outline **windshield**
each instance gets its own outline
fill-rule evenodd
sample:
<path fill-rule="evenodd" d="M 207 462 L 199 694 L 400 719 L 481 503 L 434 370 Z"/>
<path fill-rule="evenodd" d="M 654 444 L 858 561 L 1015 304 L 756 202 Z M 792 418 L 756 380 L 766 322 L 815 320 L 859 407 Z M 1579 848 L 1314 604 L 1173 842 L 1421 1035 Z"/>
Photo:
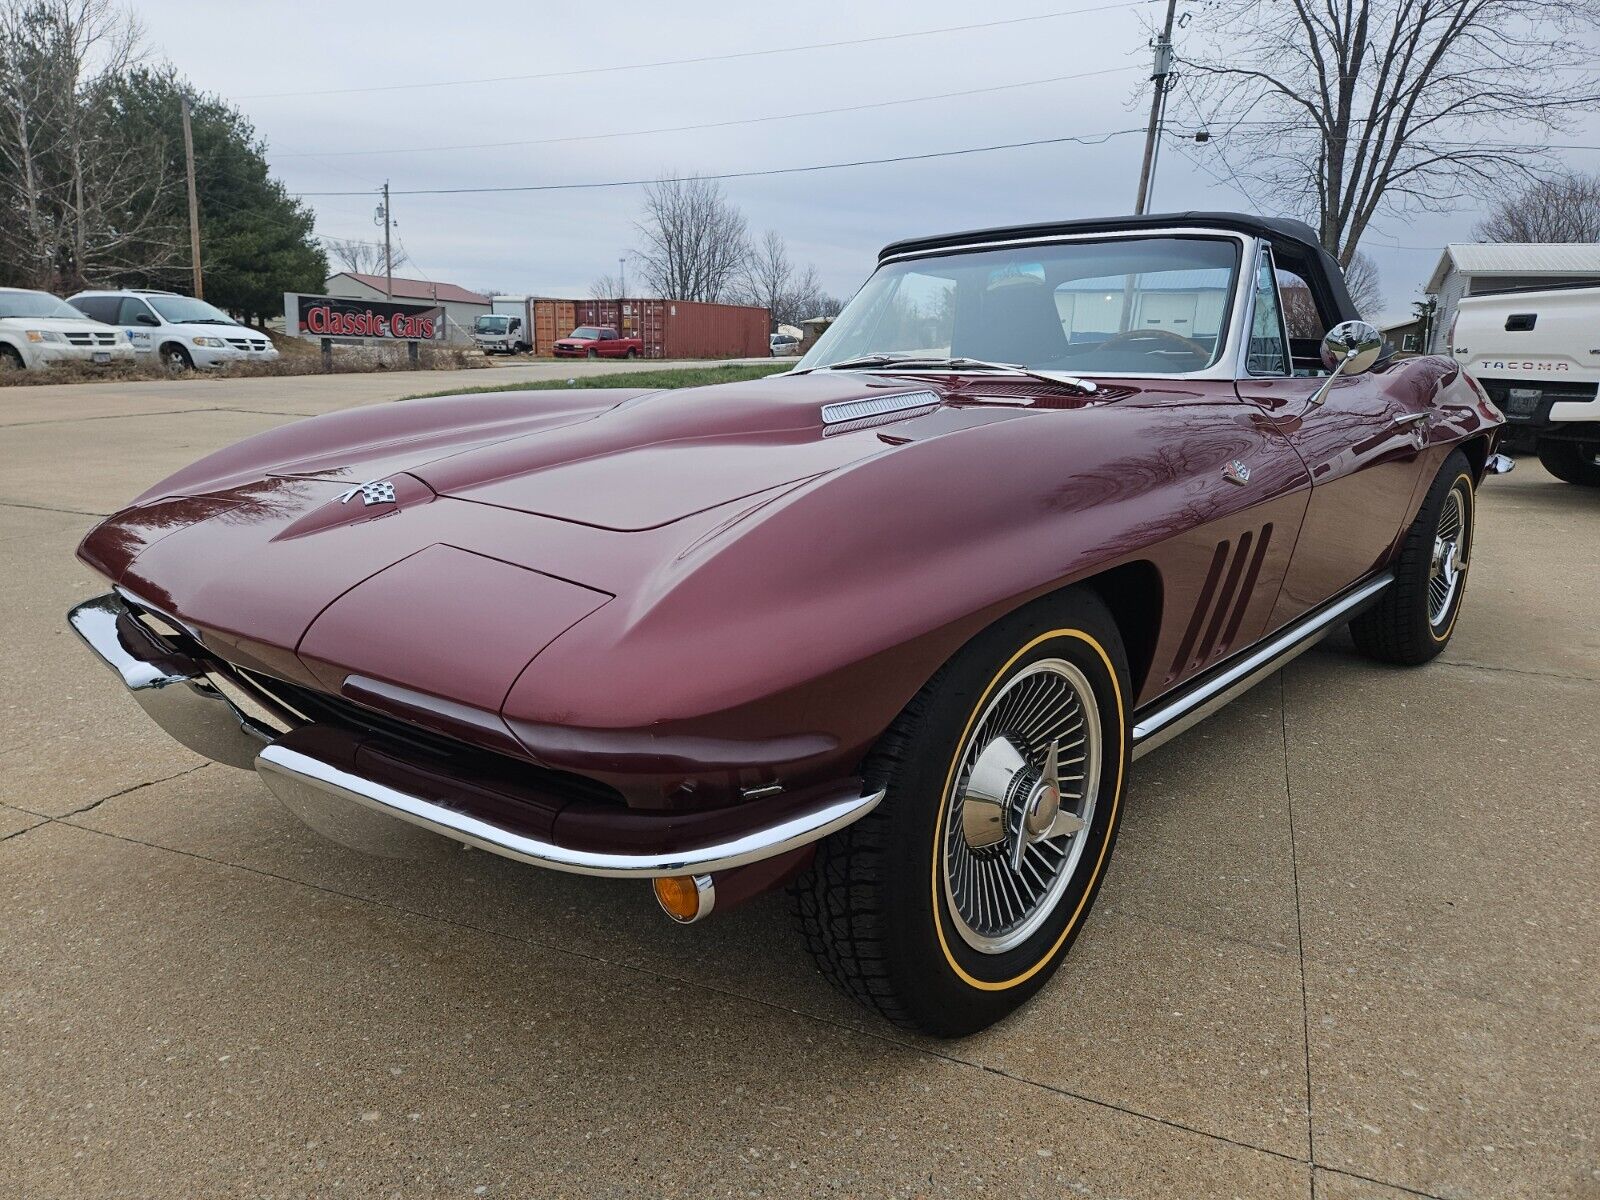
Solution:
<path fill-rule="evenodd" d="M 600 328 L 586 326 L 575 329 L 568 337 L 578 339 L 598 340 L 601 336 Z"/>
<path fill-rule="evenodd" d="M 474 328 L 478 333 L 503 334 L 506 330 L 509 318 L 504 316 L 490 316 L 485 315 L 477 317 Z"/>
<path fill-rule="evenodd" d="M 1076 374 L 1176 374 L 1201 370 L 1215 363 L 1222 352 L 1238 267 L 1239 243 L 1231 238 L 1149 237 L 1026 246 L 943 255 L 890 264 L 876 272 L 796 368 L 813 369 L 876 355 L 979 359 Z"/>
<path fill-rule="evenodd" d="M 63 301 L 46 292 L 0 292 L 0 319 L 18 317 L 84 320 L 90 320 L 83 313 L 73 308 Z"/>
<path fill-rule="evenodd" d="M 175 296 L 146 296 L 147 301 L 166 321 L 176 324 L 237 324 L 220 310 L 203 301 L 187 297 Z"/>

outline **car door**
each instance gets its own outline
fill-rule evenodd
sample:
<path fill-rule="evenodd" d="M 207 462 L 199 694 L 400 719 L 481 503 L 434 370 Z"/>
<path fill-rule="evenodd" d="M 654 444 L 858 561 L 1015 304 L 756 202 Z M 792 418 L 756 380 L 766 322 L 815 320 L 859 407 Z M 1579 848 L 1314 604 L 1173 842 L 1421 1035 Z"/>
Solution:
<path fill-rule="evenodd" d="M 1146 685 L 1135 702 L 1139 705 L 1214 667 L 1270 632 L 1311 492 L 1304 466 L 1275 425 L 1239 398 L 1229 380 L 1153 380 L 1139 382 L 1137 394 L 1116 402 L 1118 407 L 1147 415 L 1142 434 L 1132 439 L 1125 476 L 1132 480 L 1152 471 L 1168 476 L 1152 489 L 1153 524 L 1143 532 L 1159 531 L 1160 543 L 1146 551 L 1162 578 L 1162 629 L 1151 653 Z"/>
<path fill-rule="evenodd" d="M 1387 375 L 1381 368 L 1361 375 L 1337 378 L 1323 394 L 1326 376 L 1295 373 L 1278 281 L 1269 250 L 1258 263 L 1248 363 L 1236 386 L 1240 398 L 1256 407 L 1302 459 L 1311 478 L 1312 494 L 1271 626 L 1281 625 L 1375 571 L 1389 558 L 1413 496 L 1425 443 L 1424 416 L 1409 408 L 1389 389 Z"/>
<path fill-rule="evenodd" d="M 124 330 L 135 350 L 140 353 L 152 353 L 157 347 L 156 331 L 162 322 L 140 297 L 123 297 L 115 320 Z"/>

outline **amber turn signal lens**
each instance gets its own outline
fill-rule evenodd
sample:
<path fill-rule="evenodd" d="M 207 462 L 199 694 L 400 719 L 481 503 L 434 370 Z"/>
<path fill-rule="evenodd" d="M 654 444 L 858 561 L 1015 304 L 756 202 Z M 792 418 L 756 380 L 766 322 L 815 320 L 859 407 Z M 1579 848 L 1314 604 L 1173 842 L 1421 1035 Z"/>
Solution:
<path fill-rule="evenodd" d="M 699 914 L 700 904 L 700 893 L 694 876 L 656 877 L 652 883 L 657 900 L 665 912 L 674 919 L 681 922 L 693 922 Z"/>

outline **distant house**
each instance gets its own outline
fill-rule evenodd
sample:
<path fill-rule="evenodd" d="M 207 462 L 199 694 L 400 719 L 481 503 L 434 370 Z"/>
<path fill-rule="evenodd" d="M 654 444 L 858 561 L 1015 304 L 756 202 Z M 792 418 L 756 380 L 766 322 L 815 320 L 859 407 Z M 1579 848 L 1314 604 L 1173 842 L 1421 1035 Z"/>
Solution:
<path fill-rule="evenodd" d="M 1379 328 L 1390 345 L 1401 354 L 1412 355 L 1421 352 L 1423 317 L 1414 315 L 1401 320 L 1380 324 Z"/>
<path fill-rule="evenodd" d="M 392 298 L 399 301 L 441 304 L 445 309 L 447 320 L 447 339 L 457 342 L 469 342 L 476 317 L 493 313 L 492 303 L 489 297 L 455 285 L 395 276 L 392 281 Z M 340 272 L 329 277 L 325 283 L 325 295 L 365 300 L 380 300 L 385 298 L 386 276 L 351 272 Z"/>
<path fill-rule="evenodd" d="M 1447 245 L 1424 291 L 1438 300 L 1438 313 L 1427 349 L 1431 352 L 1449 352 L 1449 338 L 1459 300 L 1465 296 L 1488 294 L 1516 289 L 1571 283 L 1600 283 L 1600 243 L 1483 243 Z"/>

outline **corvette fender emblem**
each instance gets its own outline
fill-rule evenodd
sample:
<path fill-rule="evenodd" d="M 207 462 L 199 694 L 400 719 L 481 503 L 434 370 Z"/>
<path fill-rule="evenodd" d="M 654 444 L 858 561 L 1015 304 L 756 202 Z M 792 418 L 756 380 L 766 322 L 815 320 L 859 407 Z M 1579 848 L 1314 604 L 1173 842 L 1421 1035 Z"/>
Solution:
<path fill-rule="evenodd" d="M 1222 475 L 1224 479 L 1232 483 L 1243 485 L 1249 481 L 1251 473 L 1249 467 L 1242 461 L 1236 459 L 1229 462 L 1222 470 Z"/>
<path fill-rule="evenodd" d="M 343 505 L 359 493 L 365 506 L 397 502 L 396 492 L 393 483 L 388 481 L 373 481 L 353 487 L 339 496 L 339 502 Z"/>

